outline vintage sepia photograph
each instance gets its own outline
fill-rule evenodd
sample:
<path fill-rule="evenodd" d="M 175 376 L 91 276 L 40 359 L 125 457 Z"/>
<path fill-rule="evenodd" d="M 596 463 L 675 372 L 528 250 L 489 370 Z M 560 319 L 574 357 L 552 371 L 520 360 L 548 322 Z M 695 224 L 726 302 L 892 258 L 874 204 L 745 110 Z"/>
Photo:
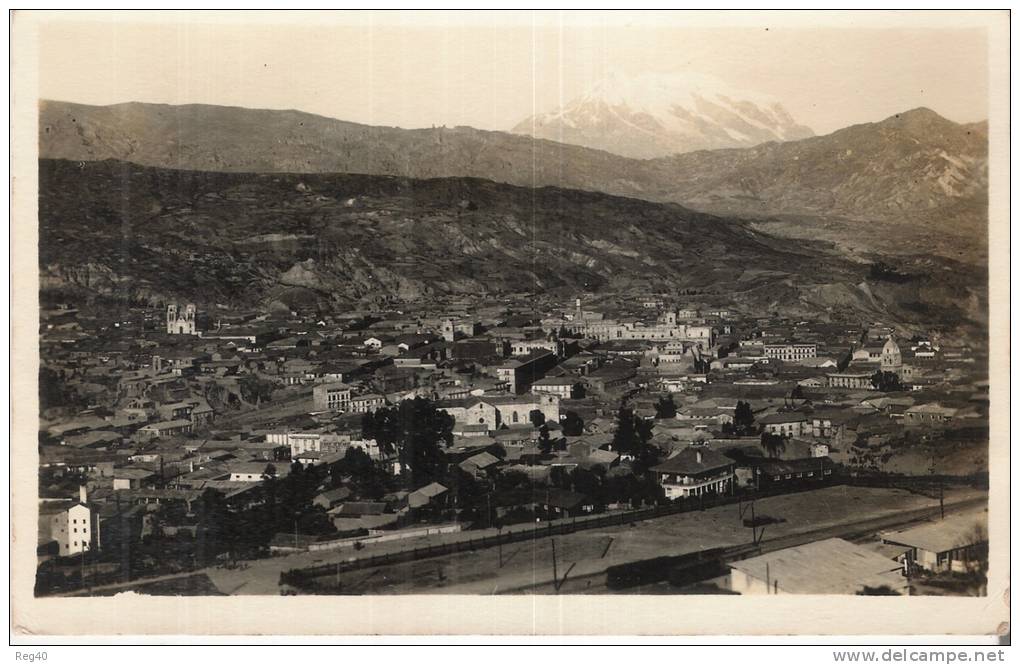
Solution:
<path fill-rule="evenodd" d="M 29 49 L 12 46 L 13 74 L 31 72 L 13 124 L 26 146 L 18 226 L 28 337 L 21 348 L 25 432 L 16 437 L 13 544 L 27 551 L 13 571 L 36 608 L 105 603 L 206 602 L 218 596 L 249 608 L 307 601 L 353 613 L 366 596 L 449 612 L 454 595 L 473 603 L 549 598 L 671 609 L 679 633 L 683 609 L 702 603 L 790 603 L 789 595 L 841 597 L 857 607 L 982 607 L 973 613 L 901 612 L 897 632 L 912 632 L 910 620 L 940 621 L 945 633 L 974 630 L 964 617 L 1008 617 L 1008 504 L 1008 465 L 1008 183 L 1007 63 L 993 66 L 1009 13 L 843 12 L 190 12 L 15 12 Z M 98 609 L 78 631 L 113 635 L 113 610 Z"/>

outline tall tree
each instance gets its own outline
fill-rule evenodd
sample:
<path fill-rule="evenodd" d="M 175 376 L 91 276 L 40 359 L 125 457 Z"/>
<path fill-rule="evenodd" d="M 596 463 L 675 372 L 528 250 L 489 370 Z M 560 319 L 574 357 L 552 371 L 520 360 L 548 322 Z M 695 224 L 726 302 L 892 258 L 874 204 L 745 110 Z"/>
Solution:
<path fill-rule="evenodd" d="M 750 404 L 742 401 L 738 401 L 736 407 L 734 415 L 734 430 L 737 435 L 744 436 L 754 434 L 756 429 L 754 416 Z"/>
<path fill-rule="evenodd" d="M 763 432 L 761 438 L 761 446 L 769 458 L 776 459 L 786 450 L 786 442 L 785 438 L 779 435 L 768 432 Z"/>
<path fill-rule="evenodd" d="M 872 375 L 871 380 L 872 385 L 878 390 L 884 392 L 896 392 L 904 389 L 899 377 L 895 372 L 877 371 Z"/>
<path fill-rule="evenodd" d="M 670 419 L 676 417 L 677 409 L 671 393 L 667 393 L 659 398 L 655 406 L 656 412 L 656 417 L 660 419 Z"/>
<path fill-rule="evenodd" d="M 363 419 L 363 434 L 376 440 L 382 451 L 388 454 L 396 453 L 401 466 L 404 479 L 416 485 L 429 482 L 445 471 L 445 458 L 441 450 L 452 443 L 453 418 L 447 412 L 437 409 L 432 401 L 419 397 L 412 400 L 405 400 L 394 406 L 376 409 L 371 420 Z"/>
<path fill-rule="evenodd" d="M 631 408 L 621 407 L 617 415 L 616 430 L 613 441 L 613 449 L 621 454 L 628 453 L 632 454 L 639 451 L 651 439 L 653 426 L 647 421 L 637 416 Z"/>
<path fill-rule="evenodd" d="M 579 436 L 583 434 L 584 428 L 584 422 L 576 412 L 567 410 L 561 423 L 564 436 Z"/>

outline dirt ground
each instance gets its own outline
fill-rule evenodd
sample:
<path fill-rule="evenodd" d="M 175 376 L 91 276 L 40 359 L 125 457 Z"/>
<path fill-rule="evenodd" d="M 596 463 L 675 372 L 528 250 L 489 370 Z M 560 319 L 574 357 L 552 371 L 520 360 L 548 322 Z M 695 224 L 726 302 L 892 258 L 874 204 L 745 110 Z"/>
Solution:
<path fill-rule="evenodd" d="M 324 591 L 345 594 L 470 593 L 553 592 L 554 566 L 563 592 L 582 593 L 590 589 L 604 589 L 604 569 L 611 565 L 652 557 L 747 543 L 751 541 L 751 530 L 744 527 L 736 505 L 638 522 L 629 526 L 603 528 L 503 546 L 502 552 L 494 548 L 345 573 L 337 576 L 319 578 Z M 901 490 L 837 486 L 815 491 L 761 499 L 756 505 L 756 514 L 786 520 L 766 527 L 765 540 L 925 508 L 937 509 L 938 501 Z M 979 491 L 947 491 L 947 502 L 980 495 Z"/>

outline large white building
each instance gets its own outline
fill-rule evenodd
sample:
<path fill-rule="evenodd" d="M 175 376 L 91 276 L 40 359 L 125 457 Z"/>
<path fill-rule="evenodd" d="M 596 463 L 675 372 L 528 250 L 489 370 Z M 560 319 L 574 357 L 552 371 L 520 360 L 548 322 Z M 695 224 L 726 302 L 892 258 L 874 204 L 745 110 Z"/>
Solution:
<path fill-rule="evenodd" d="M 680 323 L 678 311 L 674 310 L 667 311 L 654 322 L 632 321 L 618 321 L 597 316 L 583 310 L 579 298 L 576 302 L 575 312 L 563 323 L 563 327 L 574 334 L 603 341 L 619 340 L 684 341 L 693 342 L 705 350 L 715 344 L 715 331 L 711 326 L 701 325 L 691 325 Z"/>
<path fill-rule="evenodd" d="M 166 321 L 166 332 L 169 334 L 184 334 L 193 335 L 197 334 L 196 325 L 196 305 L 188 303 L 183 309 L 179 309 L 177 303 L 173 303 L 167 306 Z"/>
<path fill-rule="evenodd" d="M 817 353 L 817 348 L 816 344 L 810 343 L 768 343 L 764 345 L 763 352 L 766 358 L 783 360 L 784 361 L 796 361 L 816 357 Z"/>
<path fill-rule="evenodd" d="M 70 556 L 93 549 L 97 539 L 96 514 L 88 504 L 85 488 L 81 487 L 78 501 L 41 502 L 39 512 L 39 522 L 40 542 L 46 541 L 47 537 L 57 543 L 58 556 Z"/>
<path fill-rule="evenodd" d="M 559 397 L 549 394 L 525 394 L 517 396 L 492 396 L 476 397 L 459 400 L 445 400 L 438 403 L 437 408 L 444 410 L 455 419 L 458 424 L 477 425 L 484 425 L 487 430 L 497 430 L 504 424 L 508 426 L 531 424 L 531 411 L 540 410 L 547 421 L 559 422 L 560 415 L 559 404 Z"/>
<path fill-rule="evenodd" d="M 313 389 L 313 401 L 316 409 L 322 411 L 347 411 L 350 407 L 352 392 L 351 386 L 341 383 L 317 384 Z"/>

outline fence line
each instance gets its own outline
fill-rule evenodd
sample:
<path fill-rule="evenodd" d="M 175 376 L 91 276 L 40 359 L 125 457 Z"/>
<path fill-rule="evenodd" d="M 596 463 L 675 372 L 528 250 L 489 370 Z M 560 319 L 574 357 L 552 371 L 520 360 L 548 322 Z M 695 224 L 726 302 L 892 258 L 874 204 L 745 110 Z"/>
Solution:
<path fill-rule="evenodd" d="M 540 538 L 574 533 L 578 531 L 609 526 L 617 526 L 660 517 L 738 503 L 749 498 L 745 495 L 703 497 L 696 499 L 681 499 L 674 503 L 621 512 L 555 520 L 514 530 L 510 529 L 486 536 L 448 543 L 430 544 L 404 551 L 382 554 L 296 569 L 292 569 L 281 574 L 281 583 L 302 586 L 313 578 L 383 565 L 413 561 Z M 790 487 L 756 492 L 756 498 L 790 493 Z M 821 483 L 800 489 L 817 489 Z"/>
<path fill-rule="evenodd" d="M 431 544 L 402 551 L 295 569 L 281 573 L 280 583 L 301 587 L 318 577 L 383 565 L 402 563 L 546 537 L 569 534 L 588 529 L 622 525 L 659 517 L 735 504 L 744 501 L 788 494 L 842 484 L 861 486 L 900 488 L 915 491 L 921 486 L 930 487 L 934 481 L 944 481 L 950 478 L 928 477 L 883 478 L 866 476 L 835 476 L 826 481 L 798 486 L 775 487 L 750 493 L 682 499 L 673 503 L 621 512 L 562 519 L 520 528 L 449 543 Z M 980 487 L 981 477 L 967 479 L 966 483 Z M 961 478 L 954 479 L 958 485 Z"/>

